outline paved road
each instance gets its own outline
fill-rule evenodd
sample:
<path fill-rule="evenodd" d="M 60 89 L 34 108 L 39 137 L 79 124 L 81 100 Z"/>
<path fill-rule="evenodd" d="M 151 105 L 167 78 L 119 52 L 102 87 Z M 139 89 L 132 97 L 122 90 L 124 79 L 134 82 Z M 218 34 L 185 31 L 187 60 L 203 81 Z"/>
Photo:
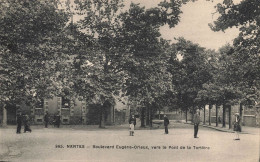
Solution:
<path fill-rule="evenodd" d="M 0 129 L 0 160 L 17 161 L 56 161 L 60 160 L 73 161 L 109 161 L 113 162 L 122 161 L 178 161 L 190 161 L 194 162 L 199 161 L 219 161 L 223 162 L 228 161 L 239 161 L 243 162 L 247 161 L 254 162 L 259 162 L 259 136 L 251 134 L 241 134 L 241 140 L 237 141 L 233 140 L 235 134 L 216 131 L 203 128 L 199 129 L 199 138 L 194 140 L 192 126 L 185 125 L 170 129 L 170 134 L 166 135 L 163 134 L 163 129 L 147 130 L 136 130 L 134 137 L 128 136 L 128 131 L 123 129 L 109 130 L 111 129 L 91 129 L 91 130 L 64 128 L 61 129 L 47 128 L 34 129 L 32 133 L 14 134 L 15 130 L 10 128 L 6 129 Z M 71 145 L 79 148 L 67 148 L 67 145 Z M 96 147 L 107 147 L 105 148 L 93 148 L 93 144 Z M 154 145 L 157 149 L 153 149 Z"/>

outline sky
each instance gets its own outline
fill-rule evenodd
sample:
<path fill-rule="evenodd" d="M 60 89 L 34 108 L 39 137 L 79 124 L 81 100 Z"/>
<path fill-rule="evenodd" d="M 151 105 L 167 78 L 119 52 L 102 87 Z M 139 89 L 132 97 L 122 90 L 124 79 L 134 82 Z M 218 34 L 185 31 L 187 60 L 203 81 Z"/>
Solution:
<path fill-rule="evenodd" d="M 233 40 L 238 36 L 239 32 L 237 28 L 228 29 L 224 32 L 220 31 L 221 32 L 215 32 L 210 29 L 208 25 L 209 23 L 213 23 L 218 17 L 218 14 L 214 12 L 216 12 L 215 5 L 222 2 L 222 0 L 196 0 L 198 1 L 188 3 L 183 5 L 181 9 L 183 13 L 180 16 L 180 21 L 178 25 L 173 28 L 170 28 L 166 25 L 160 28 L 161 35 L 163 39 L 171 40 L 173 44 L 175 42 L 174 38 L 183 37 L 187 40 L 189 40 L 200 45 L 200 46 L 204 47 L 208 49 L 213 49 L 217 50 L 221 47 L 227 44 L 227 43 L 232 44 Z M 135 3 L 139 3 L 141 6 L 145 6 L 146 9 L 153 7 L 156 7 L 159 2 L 164 0 L 124 0 L 125 10 L 129 8 L 131 2 Z M 236 5 L 243 0 L 233 0 Z M 82 18 L 79 16 L 73 18 L 77 21 Z"/>
<path fill-rule="evenodd" d="M 174 43 L 174 38 L 183 37 L 188 40 L 192 41 L 194 43 L 198 43 L 199 45 L 208 49 L 213 49 L 217 50 L 221 47 L 228 43 L 232 44 L 233 39 L 237 37 L 239 32 L 237 28 L 228 29 L 224 32 L 220 31 L 221 32 L 214 32 L 209 28 L 208 24 L 212 22 L 217 19 L 218 15 L 214 14 L 215 10 L 214 6 L 221 1 L 217 0 L 213 1 L 215 2 L 203 0 L 199 0 L 195 2 L 190 2 L 185 5 L 181 8 L 182 12 L 181 17 L 179 24 L 175 27 L 170 29 L 167 25 L 160 28 L 160 32 L 161 30 L 162 37 L 168 40 L 172 40 Z M 130 4 L 131 1 L 135 3 L 140 3 L 141 6 L 145 6 L 147 8 L 156 7 L 157 3 L 162 0 L 127 0 L 127 4 Z M 235 0 L 235 3 L 237 3 L 241 0 Z"/>

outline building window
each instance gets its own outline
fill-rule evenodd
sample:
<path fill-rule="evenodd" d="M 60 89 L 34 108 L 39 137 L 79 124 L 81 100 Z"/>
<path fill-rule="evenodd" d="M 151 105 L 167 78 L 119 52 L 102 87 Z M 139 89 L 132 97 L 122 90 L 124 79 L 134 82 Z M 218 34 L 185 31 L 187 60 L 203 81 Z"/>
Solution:
<path fill-rule="evenodd" d="M 62 97 L 62 108 L 70 108 L 70 100 L 64 97 Z"/>
<path fill-rule="evenodd" d="M 254 111 L 254 108 L 250 107 L 246 107 L 245 111 L 249 112 Z"/>
<path fill-rule="evenodd" d="M 43 108 L 44 104 L 44 99 L 41 99 L 37 101 L 35 106 L 37 107 L 35 108 Z"/>

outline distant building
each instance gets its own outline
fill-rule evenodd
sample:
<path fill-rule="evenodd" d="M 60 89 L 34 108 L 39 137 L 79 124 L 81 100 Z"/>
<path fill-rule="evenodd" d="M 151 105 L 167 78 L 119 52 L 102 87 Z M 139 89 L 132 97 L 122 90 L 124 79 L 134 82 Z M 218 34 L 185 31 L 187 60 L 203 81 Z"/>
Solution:
<path fill-rule="evenodd" d="M 30 116 L 32 124 L 43 124 L 44 120 L 44 116 L 47 111 L 50 116 L 50 122 L 54 121 L 54 116 L 58 114 L 61 116 L 61 124 L 99 124 L 99 118 L 100 116 L 99 111 L 100 105 L 91 104 L 87 104 L 83 99 L 83 101 L 75 100 L 73 103 L 72 101 L 62 97 L 54 97 L 51 99 L 45 99 L 40 101 L 42 102 L 37 103 L 35 107 L 31 107 L 26 105 L 27 104 L 22 104 L 18 106 L 12 106 L 10 105 L 7 109 L 7 119 L 8 124 L 16 124 L 16 110 L 19 109 L 24 113 L 28 114 Z M 115 117 L 115 110 L 114 106 L 110 106 L 105 109 L 105 124 L 110 125 L 114 123 Z M 0 117 L 2 120 L 2 113 Z"/>
<path fill-rule="evenodd" d="M 254 127 L 256 126 L 260 126 L 260 105 L 259 103 L 252 107 L 243 106 L 241 122 L 243 126 L 250 126 Z M 158 119 L 162 119 L 164 114 L 166 114 L 169 119 L 172 120 L 180 121 L 181 120 L 185 121 L 186 119 L 186 112 L 177 109 L 170 111 L 169 112 L 169 108 L 165 107 L 162 111 L 157 111 L 157 114 L 154 116 Z M 216 119 L 220 122 L 218 123 L 221 124 L 223 120 L 223 106 L 218 107 L 218 117 L 216 118 L 216 109 L 215 105 L 213 106 L 211 110 L 209 110 L 209 105 L 206 105 L 205 114 L 205 120 L 206 124 L 208 124 L 210 119 L 211 124 L 213 125 L 216 123 Z M 239 113 L 240 107 L 240 105 L 233 105 L 231 108 L 231 121 L 233 125 L 233 123 L 235 119 L 234 118 L 235 113 Z M 204 121 L 204 111 L 202 108 L 200 112 L 201 123 L 205 122 Z M 229 111 L 230 110 L 226 109 L 225 122 L 227 124 L 229 124 L 229 119 L 228 121 L 229 113 L 228 115 Z M 188 121 L 192 121 L 192 115 L 191 111 L 188 111 L 187 119 Z"/>
<path fill-rule="evenodd" d="M 259 105 L 255 105 L 257 106 L 251 107 L 243 106 L 241 122 L 243 126 L 253 126 L 251 127 L 259 126 Z M 206 107 L 206 115 L 205 122 L 207 123 L 209 122 L 209 111 L 210 112 L 210 114 L 211 118 L 210 118 L 212 123 L 216 123 L 216 111 L 215 104 L 210 111 L 209 110 L 208 104 Z M 235 113 L 239 113 L 240 107 L 240 105 L 233 105 L 231 108 L 231 121 L 233 125 L 233 123 L 235 119 L 234 118 Z M 221 105 L 218 110 L 218 116 L 217 120 L 219 120 L 220 125 L 223 119 L 223 108 Z M 226 109 L 225 121 L 227 125 L 229 122 L 228 118 L 229 114 L 228 109 Z M 201 112 L 201 116 L 200 114 L 201 119 L 202 123 L 204 119 L 204 113 L 202 109 Z"/>
<path fill-rule="evenodd" d="M 86 124 L 87 121 L 86 116 L 88 110 L 86 106 L 86 102 L 84 101 L 75 100 L 75 103 L 70 100 L 62 97 L 54 97 L 51 99 L 46 99 L 41 102 L 43 102 L 42 104 L 38 104 L 35 108 L 31 108 L 31 114 L 34 118 L 34 120 L 35 124 L 39 124 L 43 123 L 43 118 L 46 112 L 48 112 L 49 113 L 51 118 L 58 113 L 61 117 L 61 123 L 64 124 Z"/>

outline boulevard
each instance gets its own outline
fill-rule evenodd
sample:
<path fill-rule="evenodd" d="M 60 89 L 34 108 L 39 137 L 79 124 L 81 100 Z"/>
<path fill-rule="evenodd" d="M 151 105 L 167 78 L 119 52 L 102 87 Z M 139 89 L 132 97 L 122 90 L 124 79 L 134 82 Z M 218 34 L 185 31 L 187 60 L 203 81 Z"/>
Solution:
<path fill-rule="evenodd" d="M 193 126 L 181 123 L 176 123 L 173 127 L 169 129 L 169 134 L 165 135 L 163 129 L 143 130 L 135 130 L 135 136 L 129 136 L 128 129 L 121 128 L 113 129 L 83 128 L 62 128 L 58 129 L 52 128 L 35 128 L 32 133 L 15 134 L 15 130 L 11 127 L 4 129 L 0 129 L 1 141 L 1 160 L 8 161 L 57 161 L 61 160 L 68 161 L 111 161 L 115 162 L 128 161 L 200 161 L 242 161 L 258 162 L 259 158 L 259 136 L 256 134 L 240 134 L 241 141 L 234 140 L 234 133 L 221 132 L 200 126 L 198 139 L 193 138 Z"/>

